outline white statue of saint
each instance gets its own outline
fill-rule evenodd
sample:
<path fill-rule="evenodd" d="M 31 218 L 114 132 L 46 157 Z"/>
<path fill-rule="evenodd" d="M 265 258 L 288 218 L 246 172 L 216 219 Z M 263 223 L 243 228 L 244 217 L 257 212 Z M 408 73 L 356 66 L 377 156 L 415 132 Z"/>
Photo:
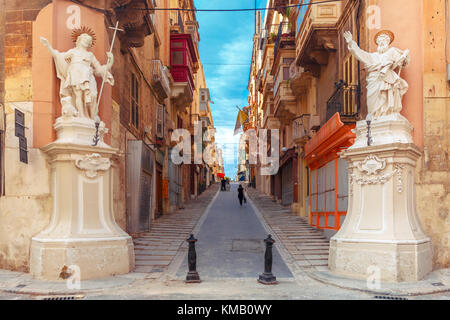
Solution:
<path fill-rule="evenodd" d="M 76 46 L 66 52 L 60 52 L 52 47 L 47 39 L 41 37 L 40 40 L 43 45 L 48 48 L 54 59 L 57 75 L 61 81 L 60 90 L 60 96 L 63 115 L 76 116 L 93 119 L 98 119 L 97 93 L 97 84 L 94 76 L 105 77 L 104 81 L 114 86 L 114 79 L 111 73 L 109 72 L 113 64 L 114 58 L 112 53 L 107 52 L 108 59 L 106 65 L 101 65 L 93 53 L 87 50 L 95 44 L 95 36 L 89 28 L 82 28 L 74 31 L 73 35 L 74 41 L 76 38 Z"/>
<path fill-rule="evenodd" d="M 402 107 L 402 97 L 406 92 L 408 88 L 407 82 L 399 76 L 401 69 L 409 64 L 409 49 L 403 51 L 399 49 L 389 46 L 394 39 L 394 35 L 391 31 L 383 30 L 376 34 L 375 41 L 378 46 L 377 52 L 370 53 L 360 49 L 356 43 L 352 38 L 352 34 L 348 31 L 344 33 L 344 37 L 348 45 L 349 50 L 355 58 L 364 63 L 365 67 L 368 71 L 367 82 L 367 104 L 368 112 L 374 120 L 382 116 L 401 112 Z"/>

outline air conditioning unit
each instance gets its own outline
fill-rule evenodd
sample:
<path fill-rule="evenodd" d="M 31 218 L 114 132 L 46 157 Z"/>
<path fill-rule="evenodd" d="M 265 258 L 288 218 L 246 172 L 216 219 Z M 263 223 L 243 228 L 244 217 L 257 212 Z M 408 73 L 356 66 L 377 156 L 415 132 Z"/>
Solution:
<path fill-rule="evenodd" d="M 127 223 L 127 229 L 128 233 L 149 232 L 152 216 L 153 171 L 155 155 L 153 151 L 140 140 L 129 140 L 127 146 L 126 168 L 127 172 L 126 191 Z"/>

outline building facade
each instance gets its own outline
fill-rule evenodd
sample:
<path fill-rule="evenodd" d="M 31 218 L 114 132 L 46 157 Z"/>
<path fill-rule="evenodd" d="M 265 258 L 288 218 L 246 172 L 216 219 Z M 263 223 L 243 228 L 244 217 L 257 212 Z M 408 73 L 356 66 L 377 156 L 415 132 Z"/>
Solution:
<path fill-rule="evenodd" d="M 339 153 L 352 145 L 355 138 L 353 130 L 357 121 L 365 119 L 367 114 L 366 95 L 366 70 L 349 52 L 343 36 L 344 31 L 351 31 L 354 39 L 363 50 L 373 53 L 378 48 L 373 38 L 379 30 L 388 29 L 394 33 L 395 39 L 392 46 L 411 51 L 411 64 L 400 72 L 410 86 L 404 97 L 402 114 L 414 126 L 413 141 L 423 150 L 415 171 L 416 204 L 424 231 L 431 237 L 433 245 L 433 268 L 448 267 L 450 262 L 449 213 L 449 172 L 447 163 L 449 128 L 448 108 L 450 91 L 448 34 L 450 1 L 426 1 L 348 0 L 323 3 L 313 0 L 268 0 L 266 6 L 277 10 L 266 10 L 262 22 L 257 20 L 248 90 L 252 125 L 257 129 L 278 129 L 280 138 L 280 168 L 275 175 L 268 176 L 256 175 L 256 187 L 307 220 L 312 225 L 322 230 L 329 237 L 335 234 L 345 220 L 348 206 L 348 164 L 339 157 Z M 261 167 L 256 164 L 256 173 Z M 284 6 L 297 5 L 290 8 Z"/>
<path fill-rule="evenodd" d="M 188 9 L 194 8 L 193 0 L 152 0 L 90 1 L 43 0 L 27 2 L 1 0 L 0 5 L 0 223 L 0 268 L 22 271 L 29 271 L 29 251 L 31 238 L 49 224 L 53 205 L 49 166 L 41 148 L 55 140 L 56 134 L 53 126 L 55 119 L 61 115 L 61 106 L 55 88 L 59 87 L 51 56 L 39 41 L 41 36 L 46 37 L 55 49 L 62 51 L 72 48 L 71 31 L 84 26 L 91 29 L 97 39 L 92 51 L 102 64 L 106 61 L 105 53 L 109 52 L 115 25 L 118 20 L 117 38 L 113 48 L 114 62 L 111 72 L 115 81 L 114 86 L 105 85 L 99 108 L 99 116 L 109 130 L 103 140 L 119 152 L 112 160 L 113 184 L 113 209 L 115 221 L 125 231 L 134 237 L 149 230 L 153 220 L 182 206 L 188 200 L 196 197 L 217 179 L 217 174 L 224 170 L 218 162 L 210 164 L 204 163 L 175 165 L 171 160 L 171 151 L 176 143 L 171 140 L 173 130 L 180 128 L 193 132 L 194 123 L 203 119 L 205 128 L 213 129 L 209 92 L 207 100 L 202 100 L 202 94 L 208 90 L 198 50 L 198 24 L 193 11 L 176 11 L 152 10 L 157 7 Z"/>

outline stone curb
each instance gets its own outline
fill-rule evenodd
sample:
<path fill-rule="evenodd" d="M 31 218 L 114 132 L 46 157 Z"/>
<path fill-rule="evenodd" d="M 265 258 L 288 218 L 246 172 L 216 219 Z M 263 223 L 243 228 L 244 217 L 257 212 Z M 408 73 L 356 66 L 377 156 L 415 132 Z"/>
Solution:
<path fill-rule="evenodd" d="M 127 274 L 92 280 L 81 280 L 81 289 L 68 289 L 64 280 L 58 281 L 46 281 L 33 279 L 29 273 L 21 273 L 14 271 L 4 270 L 0 269 L 0 279 L 5 278 L 7 280 L 0 280 L 0 292 L 15 294 L 22 294 L 40 296 L 52 296 L 61 295 L 65 296 L 72 295 L 83 295 L 89 293 L 99 293 L 108 290 L 127 289 L 136 288 L 146 284 L 147 281 L 156 280 L 148 276 L 152 273 L 139 273 L 131 272 Z M 179 250 L 182 249 L 184 243 L 181 243 Z M 197 223 L 201 221 L 203 217 L 200 217 Z M 91 287 L 93 288 L 83 288 L 83 286 Z M 42 290 L 39 286 L 45 287 Z M 205 216 L 206 210 L 202 215 Z M 117 282 L 117 284 L 111 283 L 112 282 Z M 213 198 L 217 196 L 218 192 Z"/>
<path fill-rule="evenodd" d="M 425 280 L 417 281 L 419 282 L 397 283 L 388 283 L 384 282 L 380 283 L 381 289 L 368 289 L 366 280 L 361 280 L 348 278 L 331 273 L 331 271 L 319 271 L 301 267 L 294 261 L 288 261 L 294 264 L 301 272 L 310 278 L 321 283 L 334 286 L 343 289 L 358 291 L 371 294 L 394 296 L 411 296 L 435 294 L 439 293 L 450 292 L 450 269 L 444 269 L 436 270 L 428 275 Z M 291 256 L 290 252 L 284 248 L 283 253 L 285 258 Z M 439 286 L 433 286 L 432 283 L 439 283 L 444 284 Z M 251 202 L 255 209 L 259 211 L 259 208 Z M 258 191 L 248 192 L 249 196 L 254 196 L 250 193 L 257 192 Z M 439 273 L 448 273 L 445 275 L 439 275 Z M 261 219 L 265 220 L 262 214 Z"/>
<path fill-rule="evenodd" d="M 367 282 L 363 280 L 353 279 L 335 275 L 329 271 L 306 271 L 306 274 L 313 279 L 319 282 L 344 289 L 354 290 L 372 294 L 394 296 L 413 296 L 435 294 L 439 293 L 450 292 L 450 286 L 443 283 L 443 282 L 450 283 L 450 279 L 429 279 L 437 276 L 434 274 L 443 270 L 438 270 L 425 277 L 429 280 L 422 280 L 417 282 L 399 283 L 392 283 L 380 282 L 380 289 L 369 289 L 367 286 Z M 444 286 L 433 286 L 432 283 L 442 283 Z"/>
<path fill-rule="evenodd" d="M 125 276 L 110 277 L 96 280 L 81 280 L 81 286 L 92 286 L 92 288 L 68 289 L 63 280 L 56 282 L 55 281 L 47 282 L 40 280 L 29 279 L 25 281 L 20 281 L 20 276 L 18 280 L 11 280 L 17 282 L 10 286 L 4 286 L 0 283 L 0 292 L 31 295 L 82 295 L 88 293 L 97 293 L 106 290 L 114 289 L 115 290 L 136 287 L 135 283 L 146 279 L 147 274 L 130 273 L 126 275 L 142 275 L 133 279 L 129 279 Z M 101 282 L 117 282 L 117 284 L 102 285 Z M 40 289 L 39 286 L 48 287 Z M 100 282 L 99 284 L 95 285 L 95 282 Z"/>
<path fill-rule="evenodd" d="M 169 265 L 164 275 L 169 279 L 178 279 L 176 275 L 184 260 L 188 252 L 188 246 L 187 242 L 183 242 L 174 258 Z M 196 224 L 191 233 L 195 235 L 199 232 L 200 229 L 210 212 L 211 207 L 221 192 L 220 188 L 219 187 L 217 191 L 208 204 L 208 205 L 204 210 L 201 216 L 198 220 Z"/>

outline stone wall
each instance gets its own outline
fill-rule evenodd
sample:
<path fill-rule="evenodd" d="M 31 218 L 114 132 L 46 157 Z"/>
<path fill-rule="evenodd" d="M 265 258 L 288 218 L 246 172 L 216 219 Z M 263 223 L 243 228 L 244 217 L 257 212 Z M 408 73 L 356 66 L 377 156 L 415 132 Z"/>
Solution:
<path fill-rule="evenodd" d="M 445 47 L 446 41 L 450 41 L 448 28 L 450 20 L 450 1 L 447 0 L 447 17 L 445 17 L 445 1 L 433 1 L 423 0 L 424 66 L 423 85 L 424 99 L 423 105 L 424 129 L 424 143 L 423 156 L 419 160 L 416 175 L 417 210 L 426 233 L 432 238 L 433 246 L 433 259 L 434 269 L 450 267 L 450 170 L 448 151 L 449 153 L 450 127 L 450 84 L 446 79 L 446 67 L 450 62 L 450 49 Z"/>
<path fill-rule="evenodd" d="M 32 44 L 32 23 L 40 10 L 48 4 L 50 0 L 14 1 L 3 1 L 6 10 L 0 10 L 3 14 L 4 29 L 0 31 L 4 38 L 4 46 L 0 46 L 4 52 L 4 73 L 0 71 L 3 76 L 5 93 L 4 101 L 6 125 L 4 151 L 4 172 L 5 186 L 4 195 L 0 196 L 0 268 L 28 271 L 29 250 L 31 238 L 48 224 L 52 208 L 47 163 L 40 150 L 33 148 L 33 129 L 32 74 L 31 70 Z M 28 165 L 19 161 L 19 142 L 14 131 L 14 109 L 22 111 L 25 115 L 25 133 L 28 143 Z"/>

